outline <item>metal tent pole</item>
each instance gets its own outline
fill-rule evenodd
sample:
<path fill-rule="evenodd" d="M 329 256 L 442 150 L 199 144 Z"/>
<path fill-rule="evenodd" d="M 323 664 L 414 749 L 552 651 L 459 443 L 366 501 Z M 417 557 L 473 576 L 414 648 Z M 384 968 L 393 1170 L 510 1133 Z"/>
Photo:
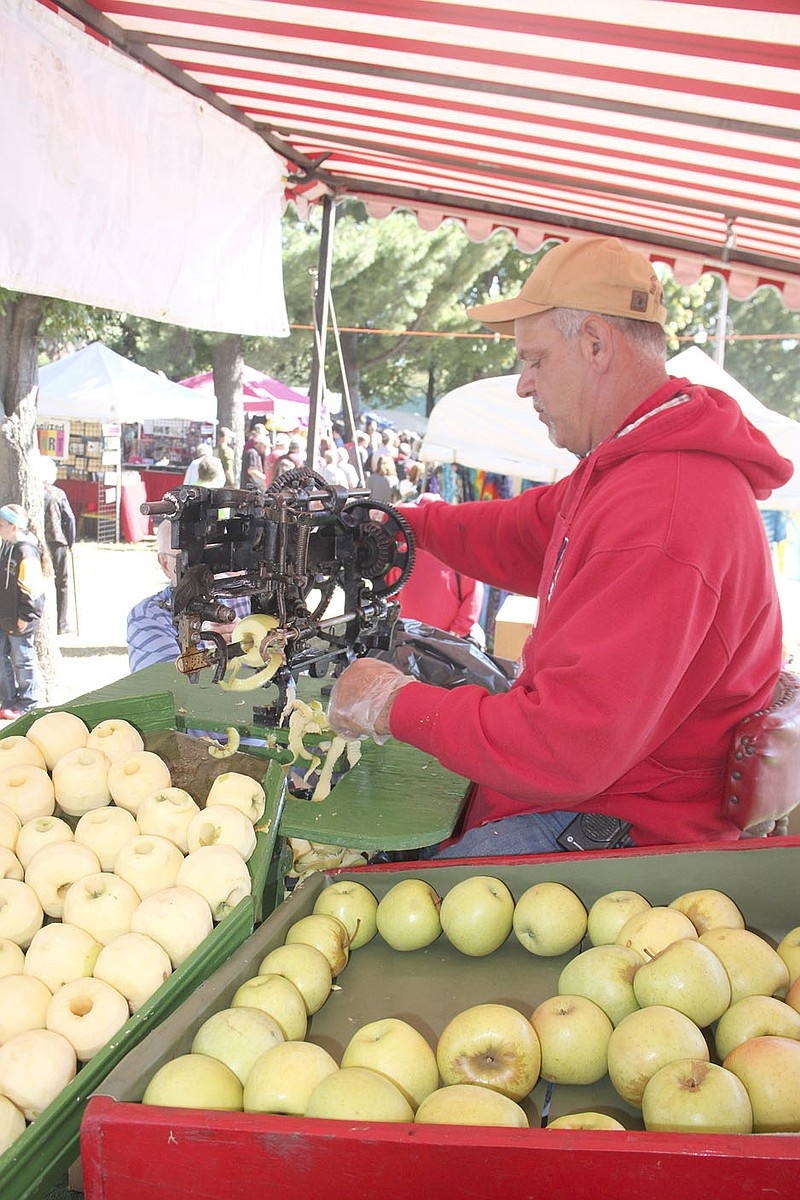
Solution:
<path fill-rule="evenodd" d="M 313 469 L 316 463 L 321 408 L 325 375 L 324 371 L 328 317 L 328 304 L 333 246 L 333 235 L 335 219 L 335 201 L 327 194 L 322 201 L 323 214 L 317 275 L 315 281 L 314 314 L 315 335 L 309 385 L 309 418 L 306 463 Z"/>

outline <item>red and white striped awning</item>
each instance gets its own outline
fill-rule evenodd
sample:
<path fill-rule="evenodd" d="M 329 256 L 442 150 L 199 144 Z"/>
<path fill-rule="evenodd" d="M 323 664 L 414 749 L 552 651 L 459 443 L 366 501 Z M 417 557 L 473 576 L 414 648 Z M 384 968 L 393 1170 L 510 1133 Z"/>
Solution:
<path fill-rule="evenodd" d="M 678 280 L 689 281 L 706 269 L 723 269 L 734 296 L 743 297 L 765 282 L 777 286 L 788 306 L 800 307 L 800 6 L 797 0 L 607 0 L 503 0 L 495 5 L 459 0 L 63 0 L 58 5 L 100 36 L 261 134 L 287 161 L 287 195 L 312 201 L 324 193 L 363 198 L 374 216 L 410 207 L 429 228 L 451 215 L 463 219 L 473 237 L 484 238 L 500 226 L 513 230 L 522 248 L 534 249 L 545 237 L 611 231 L 672 265 Z"/>

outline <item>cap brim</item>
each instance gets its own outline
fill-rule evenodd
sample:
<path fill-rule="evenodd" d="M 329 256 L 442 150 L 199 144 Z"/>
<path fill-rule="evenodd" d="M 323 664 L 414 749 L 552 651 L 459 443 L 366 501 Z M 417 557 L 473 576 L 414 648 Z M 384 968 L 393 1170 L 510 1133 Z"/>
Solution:
<path fill-rule="evenodd" d="M 485 325 L 493 331 L 502 335 L 515 336 L 514 322 L 518 319 L 548 311 L 553 305 L 540 305 L 531 303 L 518 296 L 513 298 L 483 305 L 467 308 L 467 315 Z"/>

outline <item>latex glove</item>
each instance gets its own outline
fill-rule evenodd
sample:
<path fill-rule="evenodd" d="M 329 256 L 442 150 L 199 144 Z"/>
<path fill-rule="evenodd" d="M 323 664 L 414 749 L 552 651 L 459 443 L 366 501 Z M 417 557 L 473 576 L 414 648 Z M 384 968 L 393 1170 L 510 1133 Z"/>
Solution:
<path fill-rule="evenodd" d="M 328 723 L 335 732 L 348 739 L 372 737 L 379 745 L 390 737 L 389 719 L 392 705 L 399 689 L 414 681 L 412 677 L 403 674 L 386 662 L 367 657 L 355 661 L 337 678 L 332 690 L 328 710 Z"/>

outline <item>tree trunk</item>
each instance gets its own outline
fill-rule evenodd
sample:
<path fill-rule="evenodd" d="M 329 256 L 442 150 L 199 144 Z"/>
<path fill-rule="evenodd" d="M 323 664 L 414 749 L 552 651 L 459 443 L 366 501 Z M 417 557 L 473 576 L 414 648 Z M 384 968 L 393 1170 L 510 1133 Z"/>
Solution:
<path fill-rule="evenodd" d="M 237 334 L 228 334 L 214 339 L 212 345 L 212 361 L 214 388 L 218 405 L 217 411 L 218 423 L 231 429 L 233 436 L 234 462 L 234 480 L 240 478 L 242 452 L 245 439 L 245 424 L 243 402 L 243 338 Z"/>
<path fill-rule="evenodd" d="M 1 503 L 18 503 L 27 511 L 43 545 L 43 485 L 36 467 L 38 452 L 36 432 L 39 333 L 44 315 L 46 301 L 42 297 L 24 294 L 7 296 L 0 304 L 0 394 L 3 406 L 0 430 L 0 479 L 2 483 Z M 35 639 L 38 662 L 43 688 L 42 701 L 49 702 L 52 698 L 55 678 L 60 657 L 55 632 L 55 596 L 51 590 Z"/>
<path fill-rule="evenodd" d="M 436 399 L 436 373 L 433 364 L 429 364 L 428 369 L 428 379 L 426 393 L 426 417 L 430 417 L 434 407 Z"/>

